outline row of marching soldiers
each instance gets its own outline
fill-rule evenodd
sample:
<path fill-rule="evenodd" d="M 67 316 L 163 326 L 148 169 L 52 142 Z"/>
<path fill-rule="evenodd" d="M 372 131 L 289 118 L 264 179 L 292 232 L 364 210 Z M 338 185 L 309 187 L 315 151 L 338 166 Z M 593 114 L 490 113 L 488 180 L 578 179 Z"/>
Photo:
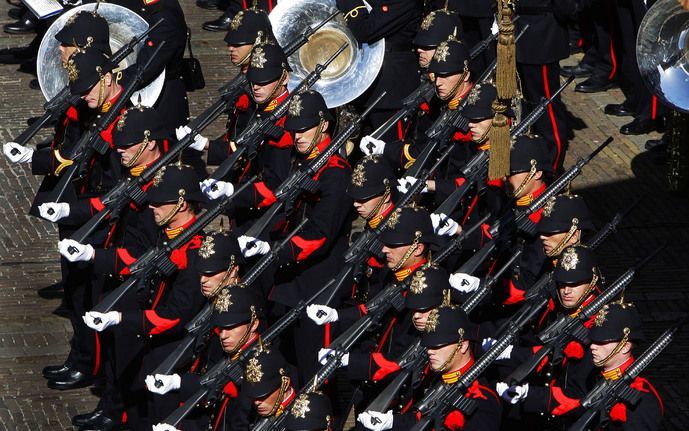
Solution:
<path fill-rule="evenodd" d="M 43 369 L 49 387 L 61 390 L 87 386 L 102 376 L 103 394 L 95 410 L 72 418 L 79 429 L 257 429 L 341 430 L 353 407 L 358 427 L 373 430 L 406 429 L 496 430 L 525 425 L 558 430 L 573 424 L 592 407 L 582 401 L 595 386 L 625 378 L 644 336 L 637 308 L 612 294 L 603 305 L 594 299 L 614 288 L 620 294 L 630 280 L 604 284 L 594 250 L 610 232 L 594 235 L 593 217 L 581 196 L 559 193 L 557 153 L 545 139 L 527 134 L 514 136 L 506 178 L 487 180 L 485 163 L 470 179 L 463 170 L 467 163 L 488 154 L 497 92 L 489 79 L 476 83 L 468 50 L 457 31 L 457 16 L 445 9 L 432 12 L 415 32 L 420 65 L 433 82 L 435 97 L 419 106 L 404 140 L 363 136 L 358 151 L 326 153 L 331 145 L 352 139 L 315 90 L 291 96 L 286 86 L 290 71 L 285 53 L 274 40 L 266 13 L 250 8 L 236 16 L 226 38 L 231 57 L 251 86 L 228 106 L 227 133 L 214 141 L 181 126 L 172 137 L 158 110 L 130 103 L 100 136 L 110 145 L 106 154 L 89 160 L 89 173 L 59 202 L 36 201 L 35 209 L 43 218 L 58 224 L 65 288 L 73 310 L 74 339 L 66 363 Z M 123 88 L 90 20 L 99 19 L 90 12 L 77 15 L 56 37 L 72 52 L 63 58 L 71 92 L 84 100 L 69 110 L 51 148 L 38 151 L 6 143 L 4 152 L 13 163 L 31 163 L 33 172 L 52 182 L 73 162 L 64 156 L 94 118 L 116 103 Z M 204 178 L 204 166 L 168 163 L 141 185 L 146 198 L 118 205 L 110 191 L 134 183 L 180 142 L 189 142 L 184 155 L 194 161 L 204 152 L 209 165 L 221 165 L 243 149 L 234 142 L 246 128 L 268 117 L 287 102 L 287 114 L 275 120 L 280 132 L 262 138 L 255 155 L 241 157 L 223 178 Z M 604 407 L 588 426 L 632 430 L 659 430 L 663 404 L 649 381 L 635 374 L 625 381 L 640 398 L 633 403 L 622 398 Z M 426 133 L 439 119 L 458 109 L 466 122 L 439 145 L 447 159 L 409 174 L 431 139 Z M 229 230 L 205 232 L 210 212 L 229 217 Z M 71 238 L 85 224 L 104 214 L 111 214 L 81 242 Z M 355 215 L 364 221 L 362 232 L 351 234 Z M 310 173 L 299 185 L 288 181 L 302 172 Z M 361 238 L 372 238 L 364 248 L 352 249 Z M 441 150 L 423 162 L 435 163 Z M 538 359 L 521 377 L 517 372 Z"/>

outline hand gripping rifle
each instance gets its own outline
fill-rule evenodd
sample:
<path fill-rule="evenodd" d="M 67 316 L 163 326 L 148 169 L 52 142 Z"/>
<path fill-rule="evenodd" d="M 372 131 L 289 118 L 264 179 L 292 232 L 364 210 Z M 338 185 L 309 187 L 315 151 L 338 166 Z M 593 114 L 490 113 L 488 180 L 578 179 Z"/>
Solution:
<path fill-rule="evenodd" d="M 636 272 L 646 264 L 665 247 L 661 246 L 627 270 L 608 288 L 587 305 L 575 316 L 563 315 L 538 334 L 538 338 L 543 344 L 542 348 L 535 354 L 516 368 L 507 378 L 510 385 L 522 384 L 528 377 L 548 355 L 553 354 L 552 363 L 562 361 L 562 352 L 569 340 L 574 339 L 586 343 L 588 338 L 588 331 L 584 324 L 601 309 L 626 288 L 634 278 Z"/>
<path fill-rule="evenodd" d="M 319 183 L 313 178 L 328 162 L 331 157 L 336 154 L 349 138 L 359 130 L 364 119 L 386 94 L 386 92 L 382 92 L 370 106 L 360 115 L 354 117 L 331 142 L 326 149 L 302 168 L 298 169 L 282 182 L 273 193 L 276 200 L 270 207 L 247 231 L 245 235 L 255 238 L 259 237 L 270 224 L 276 215 L 283 209 L 287 215 L 291 214 L 294 208 L 294 204 L 302 193 L 315 193 L 319 188 Z"/>
<path fill-rule="evenodd" d="M 435 94 L 435 86 L 434 82 L 430 80 L 427 74 L 423 74 L 421 80 L 419 87 L 402 100 L 402 108 L 369 135 L 378 140 L 392 127 L 399 121 L 404 121 L 409 119 L 419 108 L 420 104 L 429 102 Z M 470 60 L 473 60 L 489 47 L 492 42 L 497 39 L 497 33 L 490 35 L 483 40 L 474 45 L 470 51 Z M 495 69 L 495 63 L 488 68 L 489 72 L 486 76 L 489 76 Z"/>
<path fill-rule="evenodd" d="M 380 412 L 385 412 L 397 397 L 402 388 L 406 385 L 409 378 L 416 374 L 420 374 L 427 362 L 427 358 L 425 355 L 425 350 L 420 344 L 420 340 L 416 340 L 418 341 L 412 345 L 400 356 L 396 362 L 399 366 L 401 370 L 395 377 L 365 409 Z M 522 252 L 520 247 L 502 268 L 498 270 L 496 274 L 488 276 L 483 280 L 479 289 L 466 301 L 460 306 L 468 315 L 475 307 L 487 294 L 505 270 L 509 268 Z"/>
<path fill-rule="evenodd" d="M 462 375 L 456 383 L 449 385 L 441 382 L 431 389 L 421 401 L 415 405 L 415 410 L 423 415 L 410 431 L 422 431 L 435 422 L 435 429 L 442 429 L 443 418 L 451 411 L 458 410 L 466 416 L 471 416 L 477 407 L 476 401 L 465 396 L 467 390 L 473 383 L 496 359 L 508 345 L 512 344 L 525 324 L 534 316 L 529 315 L 520 320 L 515 319 L 510 321 L 510 325 L 505 334 L 468 369 L 466 373 Z"/>
<path fill-rule="evenodd" d="M 75 175 L 83 179 L 87 174 L 91 158 L 96 153 L 103 155 L 108 151 L 110 145 L 101 138 L 100 133 L 109 127 L 120 114 L 122 109 L 129 100 L 132 95 L 139 87 L 143 79 L 143 74 L 153 62 L 166 42 L 162 41 L 145 64 L 138 66 L 136 72 L 131 81 L 124 89 L 109 111 L 99 118 L 69 151 L 65 154 L 65 158 L 73 162 L 63 174 L 48 198 L 48 202 L 59 202 Z"/>
<path fill-rule="evenodd" d="M 382 244 L 380 237 L 385 229 L 387 229 L 387 222 L 392 213 L 392 211 L 386 215 L 376 228 L 366 229 L 344 253 L 345 266 L 340 271 L 332 280 L 334 287 L 328 291 L 330 294 L 319 303 L 327 305 L 331 302 L 340 290 L 341 285 L 352 280 L 356 283 L 360 282 L 364 272 L 364 266 L 370 255 L 380 256 L 382 252 Z M 406 193 L 401 196 L 399 201 L 396 203 L 396 207 L 401 208 L 412 202 L 421 192 L 425 186 L 427 179 L 433 174 L 449 155 L 451 150 L 448 148 L 430 168 L 423 171 L 420 178 L 412 185 L 408 189 Z"/>
<path fill-rule="evenodd" d="M 609 413 L 615 403 L 624 402 L 634 406 L 641 400 L 640 392 L 629 387 L 633 382 L 650 363 L 661 354 L 664 349 L 671 343 L 675 334 L 686 322 L 688 316 L 685 316 L 667 330 L 637 358 L 625 372 L 620 379 L 614 380 L 601 379 L 596 385 L 581 401 L 581 406 L 587 410 L 573 425 L 569 427 L 567 431 L 585 431 L 591 429 L 596 429 L 600 426 L 605 427 L 610 422 Z"/>
<path fill-rule="evenodd" d="M 187 333 L 184 338 L 178 343 L 176 349 L 150 374 L 154 375 L 158 374 L 169 375 L 182 362 L 187 358 L 198 354 L 207 341 L 207 336 L 211 329 L 210 323 L 213 307 L 210 300 L 204 307 L 191 321 L 186 324 L 185 329 Z M 272 246 L 270 252 L 262 256 L 260 260 L 243 276 L 241 282 L 231 286 L 238 286 L 242 288 L 249 288 L 267 268 L 278 259 L 280 251 L 288 244 L 290 240 L 303 226 L 308 219 L 304 219 L 296 228 L 292 230 L 286 238 Z M 156 387 L 160 383 L 156 381 Z"/>
<path fill-rule="evenodd" d="M 332 61 L 350 45 L 345 41 L 333 55 L 322 64 L 318 64 L 313 72 L 305 77 L 289 96 L 278 105 L 267 117 L 259 119 L 250 123 L 240 134 L 234 141 L 237 148 L 228 159 L 224 160 L 213 173 L 208 177 L 214 180 L 220 180 L 226 177 L 240 158 L 246 156 L 249 160 L 253 159 L 257 154 L 261 143 L 267 137 L 275 139 L 279 138 L 283 134 L 283 129 L 275 124 L 281 118 L 286 115 L 291 101 L 294 96 L 307 90 L 316 83 Z"/>
<path fill-rule="evenodd" d="M 530 313 L 530 309 L 541 309 L 546 306 L 549 300 L 554 293 L 553 276 L 553 270 L 550 270 L 539 278 L 525 293 L 525 302 L 514 315 L 518 316 Z M 617 227 L 624 217 L 627 214 L 640 202 L 641 197 L 624 210 L 616 214 L 611 221 L 605 224 L 590 240 L 586 242 L 586 246 L 593 250 L 597 249 L 612 233 L 616 232 Z M 503 325 L 495 332 L 500 336 L 507 327 Z"/>
<path fill-rule="evenodd" d="M 177 272 L 177 267 L 169 257 L 172 252 L 188 242 L 226 209 L 233 199 L 233 195 L 223 199 L 196 219 L 190 226 L 173 239 L 149 250 L 140 257 L 129 267 L 132 275 L 128 280 L 105 296 L 101 302 L 93 307 L 92 311 L 107 313 L 135 286 L 143 286 L 157 277 L 167 277 Z M 241 191 L 251 183 L 247 183 L 236 191 Z"/>
<path fill-rule="evenodd" d="M 240 383 L 243 377 L 245 365 L 259 346 L 270 344 L 275 339 L 300 316 L 309 304 L 316 300 L 329 286 L 325 285 L 311 297 L 305 300 L 300 300 L 297 305 L 261 334 L 260 341 L 256 341 L 234 358 L 227 358 L 214 365 L 201 379 L 201 387 L 180 406 L 165 419 L 164 423 L 174 426 L 178 425 L 195 407 L 198 403 L 205 399 L 209 402 L 215 401 L 227 382 Z"/>
<path fill-rule="evenodd" d="M 61 116 L 70 107 L 79 103 L 81 99 L 80 95 L 71 95 L 69 87 L 65 86 L 61 91 L 44 104 L 45 113 L 35 121 L 16 138 L 12 141 L 20 145 L 26 145 L 38 132 L 42 128 L 47 124 Z M 140 35 L 134 37 L 126 44 L 121 47 L 114 53 L 110 59 L 116 65 L 123 61 L 134 49 L 138 44 L 146 38 L 151 31 L 165 20 L 161 18 Z"/>

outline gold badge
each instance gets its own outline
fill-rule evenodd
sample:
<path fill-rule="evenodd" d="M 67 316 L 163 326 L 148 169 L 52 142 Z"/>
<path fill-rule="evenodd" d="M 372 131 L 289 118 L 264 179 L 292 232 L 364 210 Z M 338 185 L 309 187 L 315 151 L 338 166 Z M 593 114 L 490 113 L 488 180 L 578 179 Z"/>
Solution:
<path fill-rule="evenodd" d="M 246 380 L 251 383 L 256 383 L 260 382 L 263 376 L 262 367 L 257 358 L 254 357 L 250 359 L 246 368 Z"/>
<path fill-rule="evenodd" d="M 302 110 L 302 103 L 300 95 L 296 95 L 291 101 L 288 108 L 288 114 L 292 117 L 298 117 L 300 114 Z"/>
<path fill-rule="evenodd" d="M 567 271 L 575 269 L 579 261 L 578 255 L 575 249 L 570 247 L 563 253 L 561 260 L 561 267 Z"/>
<path fill-rule="evenodd" d="M 265 56 L 265 52 L 262 47 L 256 47 L 251 57 L 251 66 L 257 68 L 263 68 L 267 60 Z"/>
<path fill-rule="evenodd" d="M 365 170 L 363 162 L 358 164 L 355 168 L 352 173 L 351 180 L 352 185 L 359 187 L 362 187 L 366 180 L 365 175 Z"/>
<path fill-rule="evenodd" d="M 468 105 L 474 105 L 476 104 L 478 100 L 480 95 L 481 85 L 477 83 L 467 97 L 467 101 Z"/>
<path fill-rule="evenodd" d="M 429 313 L 424 329 L 424 331 L 428 333 L 429 332 L 434 332 L 436 329 L 439 322 L 439 311 L 438 309 L 434 309 Z"/>
<path fill-rule="evenodd" d="M 214 237 L 211 235 L 207 235 L 204 239 L 199 249 L 198 253 L 200 257 L 204 259 L 208 259 L 212 255 L 215 253 L 214 246 Z"/>
<path fill-rule="evenodd" d="M 153 182 L 153 186 L 156 187 L 160 186 L 162 182 L 164 174 L 166 170 L 165 166 L 158 171 L 154 177 Z"/>
<path fill-rule="evenodd" d="M 433 11 L 424 18 L 421 24 L 421 29 L 425 31 L 429 30 L 433 23 L 435 16 L 435 11 Z"/>
<path fill-rule="evenodd" d="M 218 294 L 215 299 L 214 307 L 217 312 L 228 312 L 229 308 L 233 303 L 231 299 L 231 295 L 227 288 L 223 288 Z"/>
<path fill-rule="evenodd" d="M 448 41 L 443 41 L 437 48 L 435 53 L 434 55 L 434 59 L 438 62 L 443 62 L 447 61 L 447 57 L 450 55 L 449 50 L 449 46 L 447 42 Z"/>
<path fill-rule="evenodd" d="M 302 418 L 302 419 L 306 417 L 306 413 L 310 411 L 309 405 L 310 403 L 307 394 L 301 394 L 298 399 L 295 400 L 291 410 L 292 415 L 297 418 Z"/>
<path fill-rule="evenodd" d="M 603 308 L 599 311 L 594 320 L 594 324 L 598 327 L 602 327 L 606 319 L 608 313 L 609 305 L 606 304 Z"/>
<path fill-rule="evenodd" d="M 64 66 L 67 72 L 69 81 L 73 82 L 77 80 L 79 75 L 79 71 L 77 68 L 73 58 L 70 58 Z"/>
<path fill-rule="evenodd" d="M 230 26 L 233 31 L 235 31 L 241 26 L 244 12 L 243 11 L 239 11 L 233 18 L 231 21 Z"/>
<path fill-rule="evenodd" d="M 392 229 L 396 228 L 395 227 L 399 222 L 399 220 L 401 212 L 401 208 L 397 208 L 390 216 L 386 224 L 387 228 Z"/>
<path fill-rule="evenodd" d="M 127 115 L 129 111 L 128 110 L 121 114 L 121 115 L 116 124 L 116 127 L 117 131 L 122 131 L 125 125 Z"/>
<path fill-rule="evenodd" d="M 551 216 L 554 209 L 556 199 L 553 195 L 553 197 L 549 198 L 543 208 L 542 212 L 542 216 L 546 217 L 550 217 Z"/>
<path fill-rule="evenodd" d="M 422 293 L 428 286 L 426 282 L 426 277 L 424 271 L 416 271 L 413 277 L 410 286 L 410 292 L 417 295 Z"/>

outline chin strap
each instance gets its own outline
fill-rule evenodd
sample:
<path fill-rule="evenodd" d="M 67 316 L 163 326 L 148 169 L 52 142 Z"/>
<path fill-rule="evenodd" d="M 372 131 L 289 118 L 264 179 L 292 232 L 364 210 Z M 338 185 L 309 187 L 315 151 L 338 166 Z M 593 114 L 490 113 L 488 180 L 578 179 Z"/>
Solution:
<path fill-rule="evenodd" d="M 579 220 L 576 217 L 572 219 L 572 224 L 566 235 L 550 253 L 546 253 L 548 257 L 552 257 L 559 256 L 567 245 L 578 229 Z"/>
<path fill-rule="evenodd" d="M 465 68 L 461 75 L 459 80 L 448 94 L 447 96 L 443 97 L 441 97 L 438 93 L 437 88 L 437 86 L 435 91 L 438 98 L 443 101 L 451 100 L 456 94 L 457 91 L 463 82 L 468 72 L 468 68 L 465 62 Z"/>
<path fill-rule="evenodd" d="M 521 183 L 515 190 L 512 195 L 516 198 L 518 197 L 527 185 L 534 177 L 537 171 L 536 166 L 537 162 L 533 159 L 530 160 L 531 166 L 528 174 Z"/>
<path fill-rule="evenodd" d="M 451 364 L 460 348 L 462 343 L 464 340 L 463 338 L 464 334 L 464 330 L 465 329 L 461 328 L 457 331 L 459 335 L 457 345 L 450 356 L 436 371 L 441 373 L 445 371 L 449 366 Z"/>
<path fill-rule="evenodd" d="M 307 155 L 307 159 L 312 159 L 316 157 L 319 153 L 317 149 L 315 149 L 320 140 L 324 127 L 325 120 L 321 119 L 318 124 L 316 132 L 310 143 L 308 148 L 303 152 L 297 151 L 303 155 Z"/>
<path fill-rule="evenodd" d="M 284 396 L 289 386 L 290 382 L 289 377 L 283 375 L 281 378 L 281 384 L 278 395 L 274 404 L 270 412 L 266 416 L 270 417 L 275 415 L 278 410 L 280 409 L 281 405 L 284 400 Z M 285 372 L 282 369 L 281 372 Z"/>
<path fill-rule="evenodd" d="M 179 189 L 179 197 L 175 206 L 168 215 L 158 222 L 157 223 L 158 226 L 163 226 L 167 225 L 170 221 L 179 211 L 181 207 L 184 202 L 184 197 L 185 193 L 184 189 Z"/>
<path fill-rule="evenodd" d="M 422 235 L 420 231 L 415 231 L 415 238 L 413 242 L 410 247 L 404 255 L 400 262 L 392 268 L 392 272 L 398 272 L 406 262 L 412 255 L 418 247 L 419 242 Z"/>
<path fill-rule="evenodd" d="M 385 199 L 390 195 L 391 191 L 388 177 L 383 180 L 385 186 L 385 190 L 379 202 L 370 213 L 366 220 L 366 221 L 370 221 L 376 217 L 379 217 L 379 213 L 385 202 Z M 372 226 L 373 228 L 377 227 L 377 223 L 376 226 Z"/>
<path fill-rule="evenodd" d="M 150 133 L 149 129 L 144 131 L 144 136 L 143 140 L 140 145 L 139 148 L 132 158 L 127 163 L 123 163 L 123 166 L 127 168 L 132 168 L 139 159 L 144 152 L 146 148 L 150 141 L 149 140 Z"/>
<path fill-rule="evenodd" d="M 594 361 L 594 365 L 597 367 L 601 367 L 611 360 L 611 359 L 621 351 L 624 346 L 628 341 L 631 331 L 628 327 L 625 327 L 623 331 L 623 338 L 618 343 L 610 354 L 605 358 L 600 361 Z"/>

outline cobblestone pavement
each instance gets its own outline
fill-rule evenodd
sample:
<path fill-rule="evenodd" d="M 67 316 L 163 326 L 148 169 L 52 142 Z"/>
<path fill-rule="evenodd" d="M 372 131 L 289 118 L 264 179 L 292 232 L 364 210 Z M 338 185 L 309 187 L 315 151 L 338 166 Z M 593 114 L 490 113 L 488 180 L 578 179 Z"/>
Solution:
<path fill-rule="evenodd" d="M 590 164 L 574 183 L 574 191 L 584 195 L 601 223 L 605 222 L 618 210 L 643 194 L 647 197 L 627 219 L 616 235 L 601 247 L 600 254 L 603 270 L 609 280 L 622 273 L 636 259 L 663 242 L 668 246 L 636 279 L 625 296 L 641 307 L 649 337 L 656 336 L 689 308 L 689 272 L 686 268 L 689 239 L 689 200 L 669 194 L 664 187 L 663 155 L 644 152 L 643 147 L 646 137 L 627 138 L 616 132 L 624 120 L 605 116 L 601 108 L 607 103 L 622 100 L 618 89 L 599 95 L 585 95 L 572 92 L 573 85 L 563 93 L 569 109 L 584 125 L 570 145 L 567 166 L 580 156 L 588 153 L 609 135 L 615 136 L 615 142 Z M 0 326 L 0 430 L 47 430 L 70 429 L 70 416 L 94 408 L 97 399 L 89 389 L 61 392 L 48 389 L 40 373 L 42 366 L 61 362 L 67 353 L 70 330 L 68 321 L 53 313 L 61 302 L 44 289 L 58 281 L 59 273 L 56 231 L 50 225 L 25 215 L 38 182 L 27 167 L 8 165 L 4 157 L 0 157 Z M 685 359 L 689 353 L 689 332 L 684 332 L 651 367 L 648 374 L 664 398 L 666 412 L 665 429 L 684 430 L 689 422 L 689 389 Z M 218 86 L 234 74 L 226 59 L 222 34 L 201 31 L 202 21 L 215 18 L 219 13 L 194 8 L 192 2 L 184 2 L 188 21 L 193 31 L 194 52 L 203 65 L 207 88 L 190 95 L 192 117 L 197 115 L 214 100 Z M 40 114 L 44 100 L 39 92 L 27 88 L 31 75 L 17 72 L 17 65 L 0 65 L 0 95 L 5 102 L 0 105 L 0 142 L 7 142 L 24 128 L 26 118 Z M 2 35 L 0 48 L 22 46 L 30 41 L 31 37 Z M 215 138 L 220 132 L 222 122 L 218 121 L 206 133 Z M 2 1 L 0 12 L 3 22 L 11 22 L 6 16 L 9 5 Z"/>

